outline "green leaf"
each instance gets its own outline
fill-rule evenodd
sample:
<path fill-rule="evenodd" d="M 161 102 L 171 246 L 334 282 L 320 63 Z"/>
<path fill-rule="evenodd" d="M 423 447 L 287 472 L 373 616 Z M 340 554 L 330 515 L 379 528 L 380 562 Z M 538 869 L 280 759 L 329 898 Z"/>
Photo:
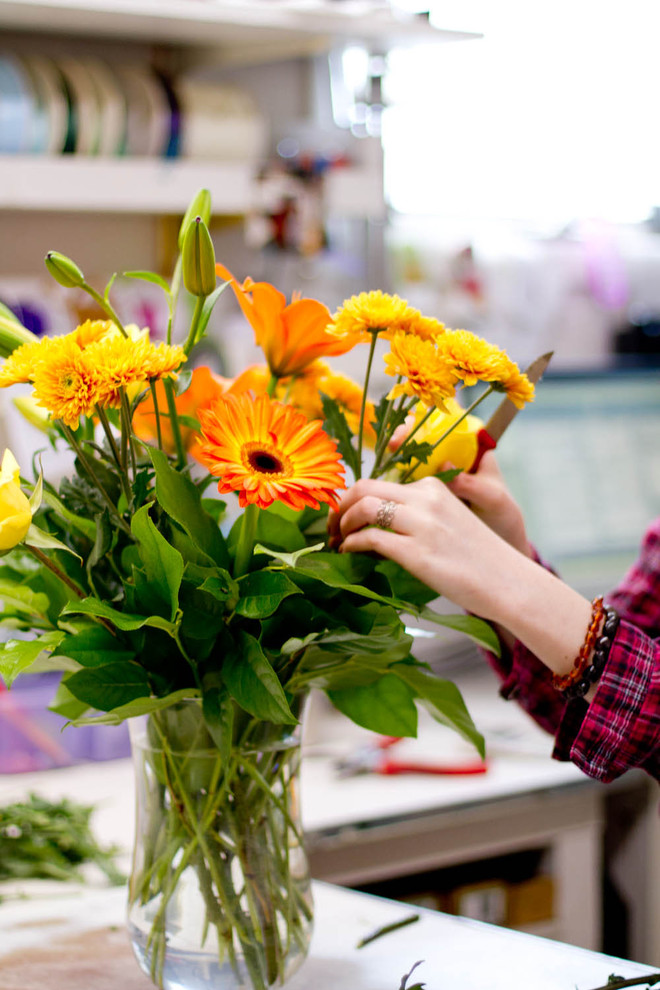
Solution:
<path fill-rule="evenodd" d="M 44 618 L 48 610 L 49 600 L 45 593 L 33 591 L 27 584 L 21 584 L 5 579 L 0 579 L 0 598 L 6 606 L 12 608 L 21 613 Z"/>
<path fill-rule="evenodd" d="M 92 597 L 89 597 L 78 602 L 72 602 L 63 608 L 62 614 L 79 614 L 90 615 L 106 619 L 119 629 L 125 631 L 134 631 L 146 626 L 158 628 L 173 636 L 176 631 L 176 624 L 168 621 L 160 616 L 146 616 L 122 612 L 113 608 L 104 602 Z"/>
<path fill-rule="evenodd" d="M 111 548 L 116 538 L 116 531 L 112 526 L 110 522 L 109 513 L 105 510 L 101 513 L 96 514 L 94 518 L 96 531 L 93 546 L 86 562 L 86 572 L 91 586 L 94 587 L 92 570 L 96 565 Z"/>
<path fill-rule="evenodd" d="M 198 343 L 204 336 L 214 307 L 219 297 L 229 283 L 225 282 L 220 285 L 210 294 L 205 299 L 197 326 L 197 330 L 195 343 Z"/>
<path fill-rule="evenodd" d="M 309 547 L 304 547 L 291 553 L 279 552 L 266 547 L 258 543 L 254 548 L 254 554 L 262 553 L 272 557 L 278 560 L 287 567 L 295 568 L 299 559 L 304 556 L 310 553 L 318 552 L 325 549 L 325 543 L 319 543 Z"/>
<path fill-rule="evenodd" d="M 483 758 L 485 751 L 485 745 L 483 737 L 476 728 L 458 688 L 453 682 L 439 678 L 430 671 L 416 664 L 399 663 L 390 668 L 391 672 L 407 684 L 436 720 L 456 731 L 465 739 L 474 745 Z"/>
<path fill-rule="evenodd" d="M 383 559 L 376 566 L 375 571 L 385 577 L 391 590 L 393 596 L 404 601 L 413 603 L 418 606 L 438 598 L 437 592 L 415 577 L 408 571 L 392 560 Z"/>
<path fill-rule="evenodd" d="M 74 716 L 69 716 L 73 724 L 78 726 L 103 724 L 116 725 L 120 724 L 127 719 L 153 713 L 173 706 L 184 700 L 199 697 L 199 690 L 192 688 L 185 688 L 158 698 L 140 698 L 117 707 L 104 714 L 84 717 Z M 87 710 L 88 705 L 83 710 Z"/>
<path fill-rule="evenodd" d="M 40 507 L 43 497 L 43 471 L 40 470 L 39 476 L 29 499 L 29 502 L 32 515 L 33 517 Z"/>
<path fill-rule="evenodd" d="M 59 654 L 71 658 L 84 667 L 94 667 L 117 661 L 128 661 L 134 659 L 134 651 L 125 648 L 117 637 L 112 635 L 106 628 L 100 625 L 91 625 L 73 634 L 66 635 L 59 644 Z"/>
<path fill-rule="evenodd" d="M 261 510 L 258 515 L 255 543 L 278 551 L 291 552 L 306 548 L 306 541 L 296 524 L 276 514 Z M 238 517 L 231 529 L 228 540 L 230 552 L 235 555 L 242 523 L 242 516 Z"/>
<path fill-rule="evenodd" d="M 237 613 L 248 618 L 258 619 L 267 617 L 273 614 L 284 599 L 292 595 L 300 594 L 300 589 L 281 572 L 265 570 L 260 570 L 248 574 L 239 581 L 239 588 L 240 596 L 235 608 Z"/>
<path fill-rule="evenodd" d="M 42 530 L 32 523 L 24 540 L 24 544 L 41 549 L 54 549 L 64 551 L 73 555 L 82 563 L 82 558 L 72 549 L 49 533 Z"/>
<path fill-rule="evenodd" d="M 58 631 L 52 631 L 32 640 L 10 640 L 2 644 L 0 654 L 0 675 L 9 689 L 17 676 L 30 668 L 45 651 L 51 651 L 55 649 L 63 638 L 65 633 Z"/>
<path fill-rule="evenodd" d="M 358 725 L 383 735 L 396 736 L 417 736 L 417 711 L 414 701 L 413 691 L 394 674 L 387 674 L 371 684 L 342 690 L 327 690 L 328 697 L 336 708 Z"/>
<path fill-rule="evenodd" d="M 228 691 L 240 707 L 257 718 L 279 724 L 295 724 L 297 720 L 290 710 L 284 691 L 277 676 L 256 639 L 244 631 L 240 631 L 233 645 L 233 649 L 228 649 L 223 660 L 222 675 Z"/>
<path fill-rule="evenodd" d="M 184 563 L 181 554 L 171 546 L 158 530 L 149 516 L 149 506 L 145 505 L 136 512 L 131 521 L 131 530 L 137 541 L 140 556 L 149 586 L 155 591 L 168 610 L 170 621 L 175 618 L 178 608 L 178 595 L 184 569 Z"/>
<path fill-rule="evenodd" d="M 226 512 L 227 503 L 218 498 L 207 497 L 209 498 L 201 498 L 201 508 L 209 514 L 217 526 L 223 518 Z"/>
<path fill-rule="evenodd" d="M 68 690 L 79 700 L 93 708 L 102 711 L 110 711 L 135 700 L 150 695 L 150 688 L 146 672 L 138 663 L 119 661 L 92 668 L 84 668 L 68 677 L 66 683 Z"/>
<path fill-rule="evenodd" d="M 79 700 L 69 691 L 66 685 L 66 679 L 63 678 L 57 688 L 54 699 L 48 707 L 48 710 L 52 711 L 71 721 L 81 716 L 89 707 L 86 703 Z"/>
<path fill-rule="evenodd" d="M 123 277 L 150 282 L 159 286 L 165 292 L 168 297 L 170 296 L 170 289 L 169 285 L 165 279 L 156 273 L 148 271 L 134 270 L 129 271 L 123 271 L 116 274 Z"/>
<path fill-rule="evenodd" d="M 220 753 L 228 753 L 232 748 L 235 707 L 231 696 L 222 682 L 218 674 L 214 673 L 203 678 L 202 709 L 205 721 L 209 731 Z"/>
<path fill-rule="evenodd" d="M 427 606 L 414 611 L 421 618 L 426 619 L 437 625 L 456 630 L 470 637 L 478 645 L 499 656 L 501 652 L 499 640 L 491 625 L 483 620 L 473 616 L 462 614 L 445 615 L 437 613 Z"/>
<path fill-rule="evenodd" d="M 181 526 L 196 546 L 210 556 L 220 567 L 229 568 L 229 557 L 227 547 L 216 522 L 204 509 L 199 490 L 191 480 L 173 467 L 164 453 L 152 447 L 149 451 L 156 474 L 156 497 L 164 512 Z"/>
<path fill-rule="evenodd" d="M 96 528 L 94 522 L 88 518 L 77 515 L 68 509 L 64 504 L 53 492 L 46 490 L 43 496 L 43 500 L 46 505 L 54 511 L 68 524 L 93 542 L 95 538 Z"/>
<path fill-rule="evenodd" d="M 406 463 L 415 460 L 425 464 L 434 448 L 433 445 L 427 442 L 417 442 L 413 440 L 408 443 L 403 444 L 397 451 L 389 456 L 388 461 L 389 465 L 391 466 L 397 463 Z"/>
<path fill-rule="evenodd" d="M 338 449 L 346 465 L 351 471 L 355 478 L 359 476 L 359 465 L 357 452 L 353 444 L 353 434 L 348 425 L 345 415 L 336 401 L 327 395 L 321 393 L 324 419 L 324 429 L 328 435 L 336 440 Z"/>

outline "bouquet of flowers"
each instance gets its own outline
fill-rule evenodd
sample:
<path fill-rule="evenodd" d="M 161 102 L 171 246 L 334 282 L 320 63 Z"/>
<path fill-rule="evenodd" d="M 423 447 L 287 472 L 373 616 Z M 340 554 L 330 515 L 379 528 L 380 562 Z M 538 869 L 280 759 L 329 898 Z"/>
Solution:
<path fill-rule="evenodd" d="M 446 457 L 468 469 L 475 452 L 475 422 L 454 398 L 461 386 L 485 382 L 484 393 L 503 390 L 518 406 L 532 398 L 533 387 L 504 352 L 465 330 L 451 330 L 396 297 L 374 290 L 349 299 L 334 315 L 316 299 L 295 298 L 289 304 L 272 284 L 238 280 L 216 260 L 209 231 L 210 197 L 201 190 L 181 223 L 178 261 L 170 282 L 151 272 L 123 272 L 120 276 L 157 283 L 167 299 L 169 320 L 164 342 L 150 339 L 149 328 L 124 326 L 112 303 L 113 278 L 101 293 L 88 284 L 78 264 L 54 251 L 45 264 L 57 282 L 90 294 L 100 315 L 63 335 L 36 339 L 5 309 L 0 313 L 1 387 L 27 383 L 51 443 L 75 453 L 74 471 L 56 489 L 35 465 L 33 481 L 22 476 L 14 453 L 5 451 L 0 474 L 1 624 L 21 633 L 1 646 L 0 672 L 7 686 L 27 671 L 62 671 L 52 708 L 74 724 L 131 722 L 141 776 L 136 849 L 129 891 L 131 929 L 137 958 L 158 986 L 249 986 L 259 990 L 284 979 L 306 952 L 312 913 L 296 795 L 297 735 L 304 700 L 312 688 L 323 690 L 336 708 L 363 727 L 392 736 L 415 735 L 418 703 L 483 751 L 483 743 L 456 688 L 413 657 L 409 625 L 417 618 L 460 630 L 492 650 L 498 645 L 490 626 L 473 617 L 438 615 L 427 604 L 437 595 L 393 563 L 364 554 L 337 553 L 328 543 L 326 515 L 350 477 L 387 476 L 405 483 L 437 470 Z M 230 285 L 266 360 L 227 381 L 194 364 L 195 348 L 205 336 L 215 301 Z M 324 361 L 366 343 L 366 379 L 361 387 Z M 369 397 L 369 379 L 379 338 L 390 345 L 384 364 L 394 386 L 375 406 Z M 172 342 L 173 317 L 184 290 L 195 303 L 185 341 Z M 395 448 L 391 437 L 407 421 L 407 437 Z M 239 499 L 230 507 L 217 494 Z"/>

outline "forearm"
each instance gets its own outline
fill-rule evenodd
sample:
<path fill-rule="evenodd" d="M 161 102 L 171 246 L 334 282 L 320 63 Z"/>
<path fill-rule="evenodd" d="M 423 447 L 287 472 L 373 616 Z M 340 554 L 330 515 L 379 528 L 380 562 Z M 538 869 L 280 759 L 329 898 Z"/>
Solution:
<path fill-rule="evenodd" d="M 484 616 L 495 625 L 504 647 L 511 651 L 516 641 L 520 642 L 553 673 L 564 675 L 570 671 L 584 641 L 591 617 L 591 603 L 539 564 L 513 550 L 506 552 L 506 560 L 501 561 L 503 571 L 492 580 Z M 592 687 L 587 696 L 588 701 L 596 691 Z"/>

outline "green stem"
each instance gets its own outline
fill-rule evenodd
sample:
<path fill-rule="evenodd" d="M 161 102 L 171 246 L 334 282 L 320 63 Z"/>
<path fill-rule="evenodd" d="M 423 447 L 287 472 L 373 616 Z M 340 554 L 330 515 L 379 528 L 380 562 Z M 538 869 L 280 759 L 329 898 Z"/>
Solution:
<path fill-rule="evenodd" d="M 182 262 L 181 253 L 178 254 L 170 286 L 171 300 L 167 331 L 167 340 L 168 346 L 172 341 L 172 329 L 173 317 L 176 307 L 181 284 L 182 266 Z"/>
<path fill-rule="evenodd" d="M 120 459 L 120 454 L 105 411 L 102 406 L 96 405 L 95 407 L 108 442 L 117 467 L 123 492 L 129 506 L 131 503 L 131 495 L 127 483 L 126 473 Z"/>
<path fill-rule="evenodd" d="M 174 440 L 178 468 L 181 469 L 186 465 L 186 457 L 182 439 L 176 404 L 176 399 L 173 380 L 170 377 L 163 380 L 167 400 L 169 416 Z"/>
<path fill-rule="evenodd" d="M 396 403 L 396 399 L 389 399 L 386 411 L 382 421 L 380 434 L 375 449 L 375 458 L 374 471 L 378 468 L 383 453 L 389 440 L 388 431 L 390 417 Z M 395 384 L 399 385 L 403 376 L 399 375 Z M 401 396 L 399 407 L 400 408 L 406 396 Z"/>
<path fill-rule="evenodd" d="M 360 413 L 358 436 L 357 463 L 357 481 L 362 477 L 362 456 L 365 412 L 367 403 L 368 390 L 374 355 L 378 337 L 380 330 L 371 330 L 371 340 L 367 362 Z"/>
<path fill-rule="evenodd" d="M 25 543 L 24 546 L 38 561 L 56 576 L 80 599 L 84 598 L 85 594 L 51 559 L 38 548 Z"/>
<path fill-rule="evenodd" d="M 273 398 L 279 379 L 275 374 L 271 373 L 270 379 L 268 383 L 266 391 L 269 397 Z"/>
<path fill-rule="evenodd" d="M 118 328 L 123 336 L 127 339 L 128 335 L 118 315 L 108 300 L 102 296 L 91 286 L 84 281 L 80 287 L 92 297 L 115 324 Z"/>
<path fill-rule="evenodd" d="M 206 297 L 204 296 L 197 296 L 188 336 L 183 348 L 186 355 L 188 355 L 195 345 L 196 342 L 198 326 Z"/>
<path fill-rule="evenodd" d="M 121 388 L 121 414 L 128 452 L 130 453 L 132 473 L 134 483 L 137 473 L 137 462 L 135 450 L 133 442 L 131 414 L 125 388 Z M 132 505 L 133 498 L 131 493 L 129 500 L 129 506 Z"/>
<path fill-rule="evenodd" d="M 411 431 L 398 449 L 393 453 L 379 470 L 379 474 L 384 474 L 396 460 L 402 461 L 402 454 L 415 435 L 424 424 L 437 409 L 434 407 L 430 407 L 416 426 Z M 410 407 L 412 410 L 413 402 Z"/>
<path fill-rule="evenodd" d="M 243 514 L 239 538 L 236 553 L 234 567 L 234 577 L 237 578 L 247 573 L 253 553 L 259 515 L 259 509 L 255 504 L 246 506 Z"/>
<path fill-rule="evenodd" d="M 67 439 L 88 475 L 98 490 L 110 510 L 111 514 L 117 521 L 126 534 L 131 535 L 131 531 L 123 518 L 118 511 L 116 506 L 98 477 L 90 461 L 77 440 L 72 430 L 61 421 L 59 421 Z"/>
<path fill-rule="evenodd" d="M 433 445 L 431 453 L 446 439 L 467 416 L 471 414 L 476 407 L 494 390 L 494 385 L 490 384 L 484 392 L 472 403 L 467 407 L 461 415 L 440 437 Z M 405 483 L 415 473 L 421 462 L 417 461 L 402 477 L 399 483 Z"/>
<path fill-rule="evenodd" d="M 162 434 L 161 429 L 159 404 L 158 402 L 156 384 L 155 380 L 150 380 L 149 384 L 155 413 L 156 427 L 158 445 L 160 450 L 163 450 Z"/>

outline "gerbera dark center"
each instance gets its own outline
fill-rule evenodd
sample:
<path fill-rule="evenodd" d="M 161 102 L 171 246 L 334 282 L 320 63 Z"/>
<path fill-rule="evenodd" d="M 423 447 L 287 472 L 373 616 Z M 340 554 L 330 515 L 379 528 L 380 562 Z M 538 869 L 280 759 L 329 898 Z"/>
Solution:
<path fill-rule="evenodd" d="M 279 473 L 283 470 L 283 466 L 280 460 L 268 453 L 263 451 L 254 451 L 249 456 L 249 460 L 251 467 L 263 473 Z"/>

